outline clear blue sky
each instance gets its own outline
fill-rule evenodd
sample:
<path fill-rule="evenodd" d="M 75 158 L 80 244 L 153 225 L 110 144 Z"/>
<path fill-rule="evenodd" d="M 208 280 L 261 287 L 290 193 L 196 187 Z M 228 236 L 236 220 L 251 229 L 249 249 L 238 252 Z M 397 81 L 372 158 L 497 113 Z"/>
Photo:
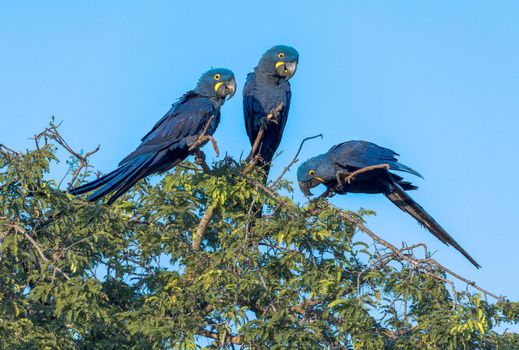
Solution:
<path fill-rule="evenodd" d="M 325 151 L 332 145 L 350 139 L 366 139 L 400 152 L 402 162 L 420 171 L 426 180 L 412 178 L 421 188 L 412 194 L 484 267 L 478 272 L 456 251 L 443 245 L 381 196 L 353 195 L 332 199 L 339 206 L 356 210 L 361 206 L 378 211 L 368 225 L 393 244 L 426 242 L 439 261 L 495 292 L 519 300 L 519 281 L 517 277 L 519 173 L 519 46 L 518 3 L 514 1 L 322 1 L 318 2 L 240 1 L 82 1 L 5 1 L 0 4 L 0 142 L 20 150 L 31 145 L 27 138 L 43 128 L 53 114 L 63 122 L 62 132 L 74 147 L 89 150 L 101 143 L 101 150 L 93 159 L 96 168 L 108 172 L 124 157 L 182 93 L 193 87 L 200 74 L 213 65 L 233 69 L 240 87 L 264 50 L 278 43 L 293 45 L 300 51 L 300 67 L 292 81 L 293 97 L 289 120 L 281 147 L 285 151 L 272 171 L 274 175 L 293 156 L 302 138 L 322 132 L 325 140 L 314 140 L 303 149 L 302 159 Z M 222 121 L 216 135 L 222 150 L 236 156 L 249 149 L 242 120 L 241 91 L 223 107 Z M 288 179 L 296 180 L 294 171 Z"/>

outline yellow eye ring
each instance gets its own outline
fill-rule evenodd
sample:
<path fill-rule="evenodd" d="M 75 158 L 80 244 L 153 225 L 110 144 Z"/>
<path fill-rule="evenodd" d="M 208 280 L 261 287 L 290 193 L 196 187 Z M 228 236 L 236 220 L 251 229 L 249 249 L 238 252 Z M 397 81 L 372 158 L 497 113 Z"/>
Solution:
<path fill-rule="evenodd" d="M 215 74 L 214 77 L 215 80 L 220 80 L 221 76 L 220 74 Z"/>
<path fill-rule="evenodd" d="M 308 174 L 311 176 L 314 176 L 316 172 L 314 171 L 316 170 L 310 170 Z"/>
<path fill-rule="evenodd" d="M 283 53 L 279 53 L 278 56 L 278 58 L 282 58 L 286 55 Z"/>

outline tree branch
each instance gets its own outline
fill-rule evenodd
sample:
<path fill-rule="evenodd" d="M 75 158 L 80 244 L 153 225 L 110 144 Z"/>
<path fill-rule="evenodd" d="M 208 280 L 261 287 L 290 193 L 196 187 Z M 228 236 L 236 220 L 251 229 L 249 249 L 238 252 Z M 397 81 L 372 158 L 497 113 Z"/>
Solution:
<path fill-rule="evenodd" d="M 40 133 L 36 135 L 32 138 L 35 142 L 38 149 L 39 149 L 39 139 L 43 137 L 47 143 L 47 138 L 52 139 L 62 147 L 70 154 L 74 157 L 79 160 L 79 165 L 76 169 L 72 175 L 70 182 L 69 180 L 68 188 L 71 188 L 82 170 L 89 167 L 88 158 L 100 150 L 100 144 L 93 150 L 88 152 L 84 155 L 82 155 L 71 148 L 58 131 L 59 124 L 55 125 L 52 120 L 50 126 Z"/>
<path fill-rule="evenodd" d="M 54 271 L 59 271 L 57 272 L 61 273 L 68 281 L 70 278 L 67 273 L 66 273 L 56 266 L 51 260 L 46 257 L 42 248 L 36 241 L 32 236 L 19 226 L 15 224 L 12 223 L 7 225 L 12 228 L 17 232 L 23 234 L 28 241 L 30 242 L 37 252 L 40 257 L 45 263 L 49 263 L 52 267 Z"/>
<path fill-rule="evenodd" d="M 420 271 L 439 281 L 450 284 L 453 289 L 454 287 L 453 282 L 442 277 L 437 274 L 425 269 L 425 265 L 434 266 L 457 279 L 471 286 L 477 290 L 500 301 L 504 301 L 506 298 L 495 294 L 486 290 L 479 286 L 474 282 L 467 279 L 452 271 L 436 261 L 437 260 L 431 258 L 419 259 L 413 257 L 412 255 L 404 254 L 403 251 L 411 249 L 410 247 L 406 247 L 401 250 L 390 243 L 384 240 L 370 230 L 359 220 L 344 211 L 342 215 L 346 220 L 354 224 L 363 232 L 369 236 L 374 240 L 388 249 L 393 253 L 394 257 L 401 261 L 406 261 Z M 456 300 L 456 295 L 453 295 L 453 299 Z M 420 246 L 424 246 L 422 243 Z"/>
<path fill-rule="evenodd" d="M 227 335 L 222 335 L 218 333 L 205 330 L 199 330 L 198 334 L 207 338 L 213 339 L 224 344 L 220 344 L 222 345 L 227 343 L 231 343 L 235 345 L 241 345 L 242 341 L 241 337 L 234 335 L 231 334 Z"/>
<path fill-rule="evenodd" d="M 195 251 L 200 249 L 201 242 L 206 231 L 209 223 L 215 212 L 216 208 L 216 204 L 211 204 L 206 210 L 206 211 L 203 216 L 193 237 L 193 240 L 192 247 Z"/>
<path fill-rule="evenodd" d="M 216 141 L 211 135 L 207 135 L 208 130 L 215 117 L 212 115 L 209 119 L 204 128 L 202 132 L 198 137 L 196 141 L 192 143 L 189 147 L 189 152 L 192 152 L 198 149 L 202 146 L 209 140 L 211 141 L 215 152 L 217 157 L 219 156 L 219 150 Z"/>
<path fill-rule="evenodd" d="M 290 168 L 298 161 L 298 157 L 300 153 L 305 142 L 312 139 L 319 137 L 323 138 L 323 134 L 319 134 L 314 136 L 304 138 L 300 144 L 299 148 L 291 162 L 283 169 L 281 173 L 281 174 L 268 186 L 272 188 L 276 186 Z"/>

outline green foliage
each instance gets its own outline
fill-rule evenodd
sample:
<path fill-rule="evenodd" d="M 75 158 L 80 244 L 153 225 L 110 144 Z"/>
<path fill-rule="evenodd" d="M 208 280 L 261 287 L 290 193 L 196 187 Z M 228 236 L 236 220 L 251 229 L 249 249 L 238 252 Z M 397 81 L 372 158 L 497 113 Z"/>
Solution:
<path fill-rule="evenodd" d="M 452 293 L 449 285 L 402 262 L 381 263 L 385 252 L 357 239 L 355 225 L 343 219 L 342 211 L 323 201 L 302 206 L 290 200 L 291 184 L 283 180 L 268 193 L 257 186 L 261 173 L 243 174 L 243 167 L 229 158 L 216 163 L 210 173 L 203 173 L 196 164 L 185 163 L 157 181 L 142 181 L 134 190 L 110 207 L 73 197 L 63 191 L 48 175 L 51 164 L 56 161 L 56 146 L 47 144 L 21 154 L 0 148 L 0 349 L 166 349 L 231 348 L 233 342 L 245 349 L 417 349 L 519 349 L 519 335 L 511 333 L 499 334 L 491 330 L 502 322 L 519 322 L 519 304 L 505 301 L 492 304 L 478 294 Z M 198 251 L 192 246 L 193 238 L 202 217 L 209 206 L 215 209 Z M 260 217 L 253 209 L 264 204 L 265 214 Z M 349 213 L 361 219 L 371 212 Z M 79 167 L 78 162 L 68 161 L 71 167 Z"/>

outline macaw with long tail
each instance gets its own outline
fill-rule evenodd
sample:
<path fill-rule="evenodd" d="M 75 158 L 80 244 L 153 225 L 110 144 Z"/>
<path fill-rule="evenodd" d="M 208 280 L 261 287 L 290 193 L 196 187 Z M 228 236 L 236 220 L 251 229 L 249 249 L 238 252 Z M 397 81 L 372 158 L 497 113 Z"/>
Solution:
<path fill-rule="evenodd" d="M 467 258 L 477 269 L 481 267 L 440 225 L 430 214 L 405 192 L 418 188 L 392 171 L 398 171 L 405 172 L 422 177 L 418 172 L 397 161 L 398 154 L 391 150 L 366 141 L 348 141 L 332 147 L 327 153 L 311 158 L 298 167 L 297 176 L 301 191 L 308 196 L 312 195 L 310 189 L 321 184 L 325 185 L 329 194 L 366 193 L 371 194 L 382 193 L 399 208 L 410 215 L 441 241 L 447 245 L 451 245 Z"/>
<path fill-rule="evenodd" d="M 256 164 L 265 170 L 265 182 L 268 175 L 271 162 L 280 144 L 285 126 L 287 122 L 291 97 L 291 89 L 289 81 L 294 75 L 297 68 L 299 57 L 298 51 L 291 47 L 283 45 L 273 47 L 264 53 L 254 71 L 248 74 L 243 92 L 243 104 L 245 127 L 253 150 L 249 157 L 259 157 Z M 258 142 L 256 150 L 253 146 Z M 260 140 L 257 140 L 259 134 Z"/>
<path fill-rule="evenodd" d="M 125 193 L 141 179 L 152 174 L 164 172 L 179 164 L 190 155 L 198 151 L 198 147 L 211 140 L 216 148 L 216 144 L 212 136 L 220 122 L 220 109 L 226 99 L 230 98 L 235 94 L 236 86 L 233 72 L 223 68 L 216 68 L 208 71 L 202 75 L 194 89 L 185 93 L 143 138 L 140 145 L 120 162 L 118 168 L 94 181 L 69 190 L 71 194 L 77 195 L 96 190 L 87 199 L 93 202 L 109 194 L 114 193 L 106 203 L 111 204 L 119 197 Z"/>

